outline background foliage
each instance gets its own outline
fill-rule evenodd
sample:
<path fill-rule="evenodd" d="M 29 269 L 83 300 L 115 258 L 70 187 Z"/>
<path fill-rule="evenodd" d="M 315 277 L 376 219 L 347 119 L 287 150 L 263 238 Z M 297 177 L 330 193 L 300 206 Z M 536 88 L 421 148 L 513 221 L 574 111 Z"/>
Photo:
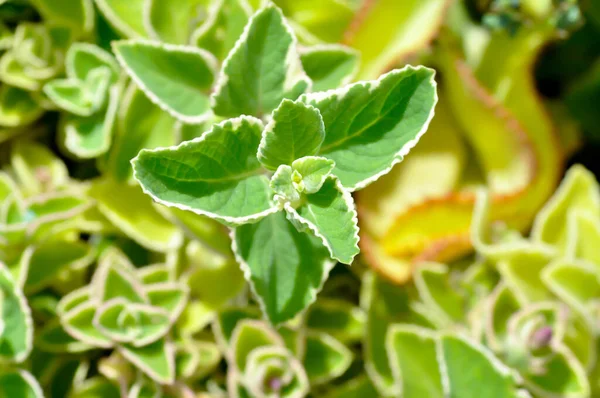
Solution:
<path fill-rule="evenodd" d="M 599 396 L 600 200 L 596 154 L 600 140 L 600 7 L 595 0 L 277 0 L 272 3 L 251 0 L 0 0 L 0 397 L 347 397 L 590 397 Z"/>

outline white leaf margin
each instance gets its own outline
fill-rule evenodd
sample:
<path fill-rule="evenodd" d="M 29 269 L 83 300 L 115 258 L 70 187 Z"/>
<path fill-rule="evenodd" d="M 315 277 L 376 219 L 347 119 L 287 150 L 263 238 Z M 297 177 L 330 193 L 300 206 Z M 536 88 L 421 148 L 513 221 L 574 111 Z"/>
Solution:
<path fill-rule="evenodd" d="M 329 252 L 332 259 L 345 264 L 351 264 L 354 259 L 359 253 L 360 249 L 358 244 L 360 240 L 358 222 L 358 217 L 353 198 L 349 191 L 343 187 L 340 181 L 337 177 L 331 175 L 326 179 L 334 179 L 338 191 L 342 193 L 342 197 L 351 212 L 353 224 L 355 226 L 353 235 L 351 238 L 354 243 L 353 248 L 356 248 L 356 254 L 353 256 L 351 261 L 347 263 L 336 256 L 333 255 L 333 250 L 326 237 L 321 233 L 316 225 L 303 217 L 294 209 L 290 203 L 285 203 L 284 208 L 288 216 L 310 229 L 314 235 L 320 239 Z"/>
<path fill-rule="evenodd" d="M 130 350 L 122 346 L 117 346 L 118 351 L 130 362 L 155 381 L 165 384 L 170 384 L 174 381 L 175 375 L 175 347 L 173 343 L 169 341 L 165 341 L 164 346 L 167 359 L 167 363 L 169 375 L 165 378 L 160 375 L 142 361 L 139 360 L 137 355 L 133 354 Z"/>
<path fill-rule="evenodd" d="M 437 86 L 437 81 L 435 80 L 436 70 L 422 66 L 417 66 L 407 65 L 400 69 L 395 69 L 381 76 L 377 80 L 361 81 L 336 89 L 319 92 L 307 93 L 300 96 L 299 101 L 305 102 L 310 104 L 310 101 L 320 101 L 332 97 L 344 97 L 353 88 L 357 86 L 362 86 L 372 91 L 376 90 L 384 79 L 389 76 L 397 74 L 403 74 L 408 71 L 419 72 L 417 71 L 428 70 L 433 72 L 429 80 L 434 90 L 434 98 L 433 105 L 427 119 L 420 130 L 413 139 L 409 141 L 395 154 L 394 158 L 388 167 L 372 176 L 349 187 L 345 187 L 348 191 L 353 192 L 363 189 L 391 171 L 395 165 L 401 162 L 417 144 L 422 136 L 426 133 L 435 114 L 435 108 L 439 100 Z M 327 157 L 326 153 L 317 155 Z"/>
<path fill-rule="evenodd" d="M 224 72 L 228 67 L 234 54 L 241 48 L 248 39 L 251 28 L 257 15 L 270 9 L 274 9 L 282 18 L 282 24 L 292 39 L 285 58 L 287 68 L 287 72 L 283 89 L 286 91 L 299 82 L 303 81 L 307 84 L 306 91 L 310 91 L 312 86 L 312 81 L 305 72 L 303 68 L 297 51 L 298 45 L 298 40 L 292 28 L 280 8 L 273 4 L 270 0 L 264 1 L 264 6 L 252 15 L 246 24 L 242 33 L 229 53 L 223 62 L 221 69 L 210 99 L 213 110 L 216 104 L 216 99 L 229 81 L 229 76 Z"/>
<path fill-rule="evenodd" d="M 274 323 L 269 319 L 267 308 L 265 302 L 262 297 L 257 291 L 252 279 L 252 272 L 250 266 L 241 255 L 237 246 L 236 235 L 236 228 L 231 228 L 230 233 L 231 245 L 234 256 L 242 271 L 245 279 L 248 283 L 251 291 L 258 304 L 264 319 L 268 320 L 270 323 Z M 330 272 L 336 264 L 336 261 L 330 260 L 324 260 L 323 264 L 323 273 L 322 278 L 318 287 L 314 289 L 309 289 L 309 298 L 305 307 L 296 314 L 296 317 L 303 317 L 306 312 L 316 300 L 318 294 L 322 289 L 329 276 Z M 276 326 L 279 323 L 275 323 Z"/>
<path fill-rule="evenodd" d="M 9 269 L 0 261 L 0 273 L 12 284 L 13 288 L 11 292 L 17 299 L 25 318 L 26 329 L 25 334 L 25 350 L 19 353 L 12 358 L 12 362 L 19 363 L 23 362 L 29 355 L 33 349 L 34 335 L 34 327 L 32 314 L 26 298 L 24 294 L 15 280 L 12 276 Z"/>
<path fill-rule="evenodd" d="M 153 103 L 176 119 L 182 121 L 187 124 L 200 124 L 212 118 L 212 111 L 208 110 L 206 113 L 196 116 L 190 116 L 181 114 L 166 104 L 151 91 L 133 70 L 129 68 L 118 50 L 119 46 L 145 46 L 162 49 L 168 52 L 178 52 L 199 55 L 213 73 L 213 77 L 217 75 L 218 69 L 218 61 L 213 54 L 203 49 L 186 45 L 178 45 L 158 42 L 152 40 L 139 39 L 135 40 L 127 40 L 113 41 L 112 48 L 118 62 L 136 84 Z"/>
<path fill-rule="evenodd" d="M 144 193 L 149 196 L 156 202 L 168 207 L 173 207 L 182 210 L 205 216 L 233 227 L 256 222 L 280 210 L 277 206 L 273 205 L 272 207 L 261 212 L 242 217 L 223 216 L 211 212 L 193 208 L 186 205 L 170 202 L 159 198 L 148 190 L 138 177 L 136 163 L 141 153 L 151 153 L 160 152 L 166 150 L 175 150 L 199 143 L 203 142 L 213 132 L 212 128 L 205 132 L 202 136 L 189 141 L 186 141 L 174 146 L 151 149 L 144 149 L 134 158 L 130 161 L 133 167 L 133 176 L 135 180 L 139 182 Z M 233 127 L 241 124 L 244 120 L 258 127 L 262 130 L 264 126 L 261 120 L 251 116 L 243 115 L 237 118 L 227 119 L 216 125 L 221 126 L 227 123 L 232 123 Z M 268 180 L 266 186 L 269 187 Z"/>

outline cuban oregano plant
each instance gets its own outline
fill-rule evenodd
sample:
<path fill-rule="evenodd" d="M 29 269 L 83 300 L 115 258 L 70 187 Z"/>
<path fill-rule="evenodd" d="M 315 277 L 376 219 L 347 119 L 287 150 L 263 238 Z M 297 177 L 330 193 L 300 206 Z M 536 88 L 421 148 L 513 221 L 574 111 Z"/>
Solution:
<path fill-rule="evenodd" d="M 433 70 L 422 67 L 408 67 L 390 71 L 376 80 L 355 83 L 325 91 L 311 92 L 312 80 L 304 70 L 294 34 L 280 10 L 269 3 L 253 15 L 217 71 L 217 60 L 209 52 L 188 46 L 177 46 L 137 40 L 113 43 L 114 50 L 121 65 L 149 99 L 184 123 L 200 123 L 216 118 L 220 122 L 212 124 L 200 137 L 173 147 L 142 150 L 132 162 L 135 177 L 144 191 L 160 204 L 206 216 L 230 227 L 234 253 L 266 315 L 275 324 L 294 317 L 312 302 L 336 261 L 350 265 L 358 252 L 358 220 L 351 193 L 360 190 L 387 173 L 415 146 L 430 122 L 437 99 Z M 339 56 L 340 50 L 334 47 L 306 58 L 308 63 Z M 326 81 L 338 83 L 342 80 L 329 76 Z"/>

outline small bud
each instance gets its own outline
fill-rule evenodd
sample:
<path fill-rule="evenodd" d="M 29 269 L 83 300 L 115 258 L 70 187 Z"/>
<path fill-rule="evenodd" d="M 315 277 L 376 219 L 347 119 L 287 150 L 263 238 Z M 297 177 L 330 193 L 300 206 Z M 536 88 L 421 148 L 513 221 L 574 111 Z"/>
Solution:
<path fill-rule="evenodd" d="M 543 326 L 534 332 L 531 337 L 530 342 L 531 348 L 534 350 L 540 349 L 548 346 L 552 340 L 553 334 L 553 329 L 549 326 Z"/>

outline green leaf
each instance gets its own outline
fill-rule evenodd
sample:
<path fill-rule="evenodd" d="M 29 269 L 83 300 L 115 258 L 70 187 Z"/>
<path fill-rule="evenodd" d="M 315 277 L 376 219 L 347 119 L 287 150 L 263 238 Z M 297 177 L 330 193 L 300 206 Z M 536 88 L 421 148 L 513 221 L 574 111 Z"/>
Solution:
<path fill-rule="evenodd" d="M 12 362 L 21 362 L 25 360 L 31 351 L 33 344 L 33 319 L 25 297 L 23 293 L 15 283 L 8 269 L 0 262 L 0 359 Z"/>
<path fill-rule="evenodd" d="M 343 343 L 351 343 L 360 340 L 363 336 L 365 332 L 366 315 L 364 311 L 350 303 L 345 301 L 321 298 L 312 306 L 308 312 L 306 322 L 307 327 L 311 330 L 324 332 L 332 336 Z"/>
<path fill-rule="evenodd" d="M 350 264 L 359 252 L 358 243 L 358 220 L 352 197 L 341 185 L 337 178 L 329 176 L 319 192 L 305 196 L 305 203 L 295 209 L 287 203 L 285 208 L 287 213 L 292 220 L 308 228 L 316 237 L 320 238 L 325 246 L 329 251 L 332 258 L 346 264 Z"/>
<path fill-rule="evenodd" d="M 54 319 L 45 325 L 36 335 L 36 346 L 46 352 L 63 354 L 66 353 L 78 353 L 88 351 L 94 348 L 93 346 L 77 340 L 67 333 L 61 324 L 59 319 Z"/>
<path fill-rule="evenodd" d="M 162 339 L 143 347 L 135 347 L 128 345 L 119 346 L 119 351 L 124 357 L 152 379 L 160 383 L 170 384 L 174 381 L 175 373 L 175 353 L 173 345 Z"/>
<path fill-rule="evenodd" d="M 303 157 L 317 154 L 325 137 L 325 130 L 323 121 L 318 110 L 311 106 L 285 99 L 281 103 L 278 108 L 273 111 L 271 121 L 267 124 L 263 133 L 257 156 L 262 165 L 268 169 L 275 170 L 281 165 L 291 165 L 294 161 Z"/>
<path fill-rule="evenodd" d="M 90 116 L 99 111 L 105 103 L 107 97 L 111 75 L 111 71 L 105 67 L 94 69 L 89 73 L 85 82 L 72 79 L 58 79 L 47 83 L 44 87 L 44 93 L 57 105 L 64 110 L 79 116 L 85 117 Z"/>
<path fill-rule="evenodd" d="M 93 321 L 94 325 L 106 336 L 119 343 L 129 343 L 135 347 L 141 347 L 153 343 L 164 336 L 170 330 L 170 318 L 168 313 L 163 309 L 147 305 L 129 303 L 125 299 L 117 298 L 108 301 L 98 308 Z"/>
<path fill-rule="evenodd" d="M 147 36 L 143 21 L 145 0 L 130 0 L 125 2 L 121 0 L 95 0 L 97 7 L 111 25 L 128 38 L 139 38 Z"/>
<path fill-rule="evenodd" d="M 551 244 L 564 249 L 567 239 L 567 215 L 570 210 L 575 209 L 583 210 L 587 211 L 596 218 L 600 218 L 600 193 L 598 190 L 598 183 L 593 174 L 581 166 L 576 165 L 570 168 L 556 192 L 543 208 L 539 212 L 533 224 L 531 235 L 534 241 Z"/>
<path fill-rule="evenodd" d="M 283 212 L 270 215 L 257 223 L 244 225 L 236 228 L 233 233 L 233 246 L 236 257 L 264 312 L 272 323 L 280 323 L 293 318 L 315 300 L 316 296 L 333 265 L 326 250 L 318 240 L 309 235 L 298 232 L 292 224 L 287 220 Z"/>
<path fill-rule="evenodd" d="M 312 91 L 324 91 L 338 88 L 351 82 L 358 70 L 360 55 L 357 51 L 341 45 L 333 44 L 310 46 L 300 53 L 302 65 L 306 73 L 313 82 Z"/>
<path fill-rule="evenodd" d="M 110 152 L 108 162 L 110 170 L 116 180 L 122 182 L 132 180 L 132 174 L 131 160 L 144 148 L 148 149 L 175 144 L 175 119 L 162 110 L 148 99 L 132 82 L 125 92 L 123 102 L 117 116 L 115 140 Z"/>
<path fill-rule="evenodd" d="M 313 156 L 308 156 L 295 160 L 292 164 L 293 170 L 300 174 L 301 182 L 293 184 L 299 192 L 309 194 L 317 193 L 323 186 L 335 166 L 335 162 L 326 158 Z"/>
<path fill-rule="evenodd" d="M 3 85 L 0 91 L 0 126 L 7 127 L 17 127 L 27 125 L 38 119 L 44 112 L 44 110 L 35 99 L 30 92 L 23 90 L 19 88 L 7 85 Z"/>
<path fill-rule="evenodd" d="M 95 21 L 94 8 L 92 0 L 33 0 L 32 2 L 43 17 L 48 21 L 61 26 L 65 26 L 71 29 L 78 35 L 90 32 L 93 29 Z"/>
<path fill-rule="evenodd" d="M 498 284 L 489 298 L 489 305 L 484 306 L 487 313 L 485 329 L 484 330 L 487 343 L 492 350 L 499 351 L 503 349 L 510 339 L 508 324 L 511 317 L 520 310 L 521 306 L 514 294 L 505 284 Z"/>
<path fill-rule="evenodd" d="M 588 211 L 577 209 L 571 209 L 568 216 L 568 226 L 569 230 L 567 234 L 566 251 L 565 255 L 574 258 L 583 260 L 596 265 L 600 265 L 600 254 L 597 249 L 600 245 L 600 218 L 596 217 Z"/>
<path fill-rule="evenodd" d="M 140 183 L 145 193 L 149 194 L 158 203 L 207 216 L 222 222 L 232 224 L 246 223 L 258 220 L 276 211 L 271 202 L 271 196 L 267 177 L 262 174 L 262 167 L 256 159 L 256 154 L 263 125 L 258 119 L 243 116 L 239 118 L 227 120 L 214 126 L 199 139 L 180 144 L 179 146 L 152 150 L 144 150 L 133 160 L 134 176 Z"/>
<path fill-rule="evenodd" d="M 352 352 L 340 342 L 328 334 L 324 333 L 309 332 L 307 336 L 303 365 L 306 370 L 311 385 L 323 384 L 342 375 L 350 367 L 353 357 Z"/>
<path fill-rule="evenodd" d="M 115 298 L 122 298 L 131 303 L 148 303 L 148 298 L 139 280 L 138 281 L 132 267 L 125 255 L 115 250 L 109 250 L 103 254 L 99 261 L 99 265 L 95 272 L 91 283 L 92 289 L 92 297 L 100 303 L 104 303 Z"/>
<path fill-rule="evenodd" d="M 61 324 L 67 333 L 76 339 L 82 342 L 96 347 L 105 348 L 111 348 L 113 344 L 111 340 L 103 335 L 96 327 L 93 322 L 98 304 L 94 302 L 86 302 L 75 307 L 61 316 Z"/>
<path fill-rule="evenodd" d="M 552 254 L 539 245 L 530 245 L 517 252 L 512 256 L 498 263 L 498 269 L 505 282 L 516 296 L 520 303 L 524 303 L 547 300 L 551 298 L 551 293 L 542 281 L 541 276 L 543 269 L 549 264 Z"/>
<path fill-rule="evenodd" d="M 291 167 L 287 165 L 281 165 L 272 176 L 270 182 L 270 187 L 276 195 L 274 199 L 278 201 L 285 201 L 296 204 L 300 199 L 300 194 L 294 185 L 294 176 L 297 175 Z M 296 178 L 300 181 L 300 177 Z"/>
<path fill-rule="evenodd" d="M 241 35 L 252 13 L 252 9 L 246 0 L 219 0 L 214 2 L 209 11 L 209 15 L 206 20 L 193 34 L 190 42 L 198 47 L 206 49 L 216 56 L 218 60 L 223 60 L 234 46 L 236 42 Z"/>
<path fill-rule="evenodd" d="M 390 356 L 390 365 L 396 381 L 401 388 L 403 398 L 418 398 L 422 397 L 439 398 L 448 396 L 447 386 L 443 383 L 436 347 L 436 337 L 433 331 L 409 325 L 398 324 L 390 327 L 386 339 L 386 346 Z"/>
<path fill-rule="evenodd" d="M 68 242 L 70 241 L 48 240 L 38 245 L 28 248 L 24 254 L 27 270 L 24 288 L 28 293 L 41 290 L 57 279 L 60 273 L 70 269 L 83 269 L 93 261 L 94 254 L 90 246 L 80 241 Z"/>
<path fill-rule="evenodd" d="M 112 141 L 113 128 L 119 104 L 121 89 L 119 85 L 114 85 L 109 89 L 107 104 L 102 110 L 88 117 L 77 116 L 76 114 L 63 114 L 62 127 L 62 133 L 64 136 L 64 147 L 71 153 L 77 157 L 84 159 L 97 157 L 108 151 Z"/>
<path fill-rule="evenodd" d="M 66 55 L 65 64 L 66 71 L 69 78 L 76 79 L 84 82 L 91 72 L 99 68 L 106 67 L 110 70 L 111 74 L 110 81 L 114 83 L 120 71 L 119 66 L 114 57 L 108 52 L 93 44 L 87 43 L 74 43 L 70 46 Z"/>
<path fill-rule="evenodd" d="M 190 270 L 187 276 L 187 281 L 193 296 L 198 298 L 201 302 L 210 308 L 218 310 L 242 291 L 246 285 L 244 277 L 238 265 L 228 251 L 226 256 L 215 253 L 198 243 L 191 242 L 186 249 L 189 258 Z M 230 239 L 226 236 L 220 235 L 223 240 L 230 246 Z M 226 290 L 221 287 L 225 285 L 229 286 Z"/>
<path fill-rule="evenodd" d="M 72 392 L 72 398 L 103 398 L 107 397 L 118 396 L 120 392 L 118 386 L 100 376 L 96 376 L 85 380 L 75 387 Z"/>
<path fill-rule="evenodd" d="M 210 105 L 208 95 L 213 84 L 216 71 L 216 61 L 211 54 L 203 50 L 188 46 L 176 46 L 147 41 L 121 41 L 113 44 L 113 49 L 120 64 L 138 86 L 148 97 L 151 101 L 176 118 L 188 123 L 200 123 L 210 116 Z"/>
<path fill-rule="evenodd" d="M 447 379 L 450 396 L 465 398 L 515 398 L 516 385 L 513 373 L 486 349 L 462 337 L 448 334 L 440 336 L 439 349 L 444 363 L 442 368 Z M 485 380 L 483 384 L 478 381 Z"/>
<path fill-rule="evenodd" d="M 333 174 L 340 178 L 343 186 L 352 191 L 361 189 L 389 172 L 396 163 L 400 162 L 416 144 L 426 131 L 434 113 L 434 108 L 437 101 L 436 84 L 434 80 L 434 71 L 427 68 L 409 66 L 403 69 L 394 70 L 382 76 L 378 80 L 356 83 L 337 90 L 303 95 L 300 100 L 320 110 L 325 126 L 326 136 L 318 155 L 334 160 L 336 164 Z"/>
<path fill-rule="evenodd" d="M 168 313 L 171 321 L 175 321 L 179 316 L 186 305 L 189 294 L 189 290 L 186 285 L 174 282 L 165 282 L 163 283 L 158 283 L 145 287 L 145 291 L 148 297 L 149 303 L 153 306 L 161 309 Z"/>
<path fill-rule="evenodd" d="M 463 322 L 466 316 L 465 311 L 465 303 L 454 287 L 450 283 L 448 266 L 441 264 L 435 264 L 424 264 L 416 269 L 415 277 L 415 284 L 419 293 L 420 299 L 438 315 L 442 316 L 444 321 L 448 322 L 448 326 L 454 322 Z"/>
<path fill-rule="evenodd" d="M 600 296 L 600 281 L 596 267 L 587 264 L 576 260 L 556 260 L 544 269 L 541 276 L 547 287 L 558 297 L 563 301 L 571 306 L 585 316 L 591 308 L 592 303 Z"/>
<path fill-rule="evenodd" d="M 43 398 L 44 396 L 42 389 L 37 381 L 29 372 L 22 370 L 10 371 L 0 375 L 0 396 L 15 398 Z"/>
<path fill-rule="evenodd" d="M 277 107 L 285 97 L 294 100 L 310 87 L 310 80 L 303 71 L 299 58 L 296 54 L 296 40 L 291 29 L 287 24 L 280 10 L 273 5 L 269 4 L 254 14 L 246 26 L 243 33 L 225 60 L 212 98 L 214 111 L 217 115 L 225 117 L 235 117 L 242 114 L 260 117 L 270 112 Z"/>
<path fill-rule="evenodd" d="M 367 376 L 362 375 L 330 390 L 324 398 L 353 398 L 374 397 L 378 396 L 378 392 L 373 385 Z"/>
<path fill-rule="evenodd" d="M 53 153 L 47 147 L 32 141 L 22 139 L 13 143 L 11 154 L 11 165 L 16 177 L 19 187 L 25 196 L 36 194 L 62 187 L 67 182 L 69 174 L 65 164 Z"/>
<path fill-rule="evenodd" d="M 231 351 L 234 364 L 240 371 L 245 372 L 248 357 L 254 350 L 260 347 L 275 346 L 283 346 L 283 342 L 279 336 L 266 325 L 260 321 L 248 320 L 243 320 L 238 323 L 233 332 L 231 340 Z"/>
<path fill-rule="evenodd" d="M 122 231 L 141 245 L 151 250 L 164 252 L 175 248 L 180 245 L 182 237 L 180 231 L 157 211 L 149 198 L 145 196 L 138 186 L 122 184 L 107 179 L 95 181 L 88 193 L 97 201 L 98 208 L 103 215 Z M 123 196 L 127 197 L 128 201 L 120 200 Z"/>
<path fill-rule="evenodd" d="M 229 349 L 234 330 L 241 321 L 245 319 L 251 319 L 256 320 L 260 319 L 260 313 L 256 307 L 233 307 L 225 308 L 218 313 L 213 324 L 213 330 L 216 338 L 223 350 Z"/>
<path fill-rule="evenodd" d="M 145 15 L 144 25 L 150 36 L 154 39 L 169 43 L 178 44 L 184 44 L 188 43 L 194 24 L 203 12 L 198 9 L 207 4 L 209 0 L 147 0 L 144 5 L 145 9 L 144 11 Z"/>
<path fill-rule="evenodd" d="M 524 374 L 525 384 L 529 390 L 541 396 L 561 396 L 584 397 L 590 396 L 590 385 L 586 375 L 585 370 L 569 350 L 563 347 L 555 347 L 554 354 L 545 365 L 545 371 L 539 374 Z"/>

